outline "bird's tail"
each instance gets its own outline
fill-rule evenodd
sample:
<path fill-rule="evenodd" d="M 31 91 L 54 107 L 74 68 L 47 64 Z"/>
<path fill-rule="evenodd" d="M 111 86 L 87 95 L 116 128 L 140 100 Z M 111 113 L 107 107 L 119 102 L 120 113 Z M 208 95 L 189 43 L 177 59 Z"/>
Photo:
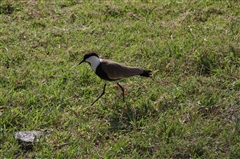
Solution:
<path fill-rule="evenodd" d="M 153 71 L 150 70 L 143 70 L 143 73 L 140 74 L 140 76 L 149 77 L 151 76 L 151 72 Z"/>

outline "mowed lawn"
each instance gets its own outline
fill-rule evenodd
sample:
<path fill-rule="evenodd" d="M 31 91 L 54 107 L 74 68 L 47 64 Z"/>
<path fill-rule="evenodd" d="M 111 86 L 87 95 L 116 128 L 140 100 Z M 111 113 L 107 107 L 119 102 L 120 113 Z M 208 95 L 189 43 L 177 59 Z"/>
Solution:
<path fill-rule="evenodd" d="M 240 158 L 240 4 L 238 0 L 219 1 L 201 0 L 124 1 L 104 1 L 60 0 L 48 1 L 26 0 L 0 0 L 0 158 L 175 158 L 185 159 L 190 158 Z M 91 107 L 91 103 L 102 93 L 104 81 L 97 77 L 87 63 L 78 66 L 84 54 L 90 51 L 94 51 L 104 58 L 113 60 L 130 66 L 134 66 L 152 70 L 152 78 L 135 77 L 118 81 L 125 89 L 125 102 L 122 101 L 121 89 L 113 82 L 108 82 L 105 95 Z M 39 141 L 29 146 L 19 143 L 14 137 L 15 132 L 29 130 L 43 131 L 47 134 Z"/>

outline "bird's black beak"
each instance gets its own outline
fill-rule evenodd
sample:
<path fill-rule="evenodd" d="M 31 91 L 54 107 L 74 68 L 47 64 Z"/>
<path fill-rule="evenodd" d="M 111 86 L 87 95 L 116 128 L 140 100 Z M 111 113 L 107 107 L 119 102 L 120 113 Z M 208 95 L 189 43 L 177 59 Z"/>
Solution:
<path fill-rule="evenodd" d="M 79 64 L 79 65 L 83 63 L 84 62 L 85 62 L 84 58 Z"/>

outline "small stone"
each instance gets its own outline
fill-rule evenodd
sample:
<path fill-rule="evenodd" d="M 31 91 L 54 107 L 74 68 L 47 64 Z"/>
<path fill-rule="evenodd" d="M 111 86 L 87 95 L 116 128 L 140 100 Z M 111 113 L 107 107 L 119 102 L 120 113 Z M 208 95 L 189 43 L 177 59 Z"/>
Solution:
<path fill-rule="evenodd" d="M 18 141 L 30 143 L 39 142 L 39 138 L 45 134 L 44 132 L 32 130 L 30 131 L 25 131 L 15 132 L 15 139 L 20 140 Z"/>

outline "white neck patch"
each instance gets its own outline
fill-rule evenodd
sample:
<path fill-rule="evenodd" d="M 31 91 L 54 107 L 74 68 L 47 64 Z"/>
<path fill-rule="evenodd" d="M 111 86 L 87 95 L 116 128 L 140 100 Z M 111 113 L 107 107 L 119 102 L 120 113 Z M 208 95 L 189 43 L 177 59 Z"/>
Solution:
<path fill-rule="evenodd" d="M 99 64 L 100 64 L 101 60 L 101 59 L 95 56 L 92 56 L 86 59 L 86 61 L 90 63 L 92 68 L 94 71 L 95 73 L 96 71 L 96 69 Z"/>

